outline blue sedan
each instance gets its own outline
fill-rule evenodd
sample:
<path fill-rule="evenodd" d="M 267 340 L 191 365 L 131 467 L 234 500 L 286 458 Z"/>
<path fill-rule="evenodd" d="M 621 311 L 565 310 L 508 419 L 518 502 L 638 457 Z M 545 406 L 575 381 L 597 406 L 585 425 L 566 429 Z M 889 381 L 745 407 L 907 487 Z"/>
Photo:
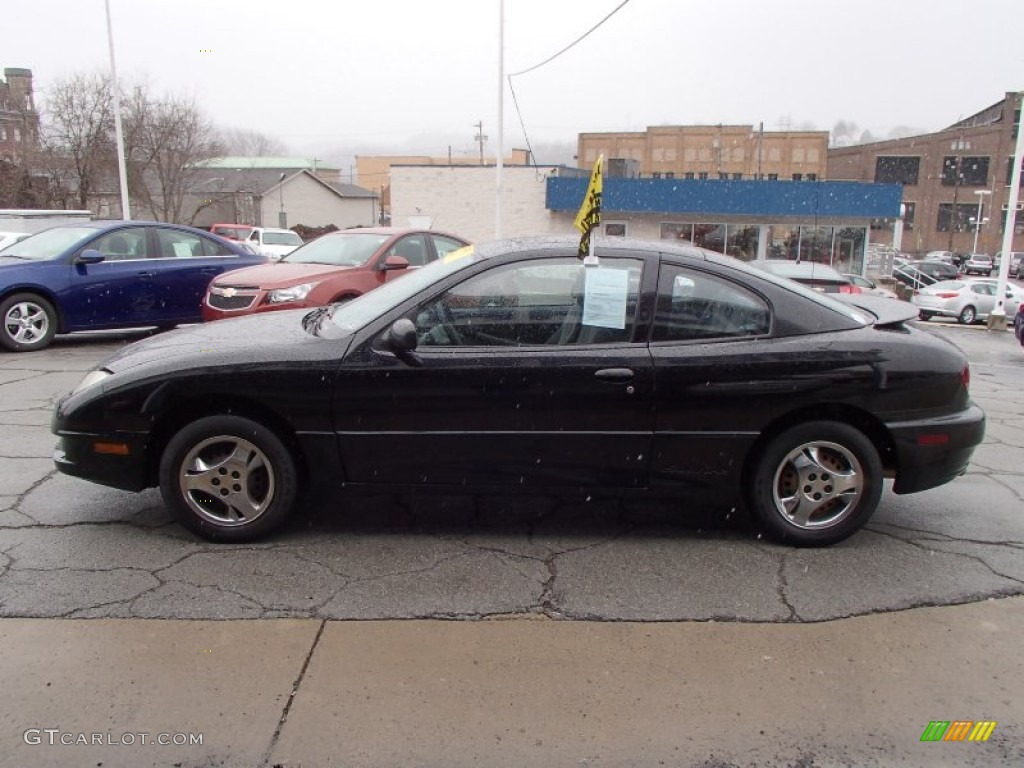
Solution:
<path fill-rule="evenodd" d="M 152 326 L 163 328 L 201 321 L 201 303 L 210 280 L 224 272 L 265 262 L 265 258 L 243 246 L 191 227 L 152 222 L 98 221 L 57 226 L 35 234 L 0 251 L 0 345 L 10 351 L 33 351 L 47 347 L 56 333 Z"/>

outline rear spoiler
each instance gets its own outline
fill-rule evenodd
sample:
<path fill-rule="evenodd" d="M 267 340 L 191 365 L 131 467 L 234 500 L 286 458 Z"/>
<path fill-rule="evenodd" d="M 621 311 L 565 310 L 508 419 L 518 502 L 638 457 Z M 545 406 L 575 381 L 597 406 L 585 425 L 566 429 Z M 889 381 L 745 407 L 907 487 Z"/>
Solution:
<path fill-rule="evenodd" d="M 831 298 L 856 307 L 867 312 L 875 318 L 873 325 L 877 327 L 893 327 L 898 326 L 908 320 L 917 319 L 919 310 L 915 305 L 909 302 L 885 297 L 866 294 L 829 294 Z"/>

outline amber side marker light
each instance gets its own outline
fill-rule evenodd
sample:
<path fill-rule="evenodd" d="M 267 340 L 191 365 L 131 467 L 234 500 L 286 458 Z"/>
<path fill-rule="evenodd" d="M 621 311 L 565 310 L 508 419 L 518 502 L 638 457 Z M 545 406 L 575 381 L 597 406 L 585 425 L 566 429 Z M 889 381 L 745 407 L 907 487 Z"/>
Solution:
<path fill-rule="evenodd" d="M 126 443 L 108 442 L 94 442 L 94 451 L 99 454 L 120 455 L 129 455 L 129 447 Z"/>
<path fill-rule="evenodd" d="M 965 389 L 969 389 L 970 381 L 970 370 L 969 365 L 965 365 L 962 371 L 961 376 Z"/>

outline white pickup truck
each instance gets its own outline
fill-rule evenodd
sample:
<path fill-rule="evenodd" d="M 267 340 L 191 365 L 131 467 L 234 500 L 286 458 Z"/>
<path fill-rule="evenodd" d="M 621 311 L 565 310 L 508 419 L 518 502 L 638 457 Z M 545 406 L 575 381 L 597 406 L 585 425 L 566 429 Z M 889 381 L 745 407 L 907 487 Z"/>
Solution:
<path fill-rule="evenodd" d="M 274 228 L 254 227 L 246 241 L 251 246 L 271 260 L 279 260 L 284 256 L 303 244 L 303 240 L 293 230 Z"/>

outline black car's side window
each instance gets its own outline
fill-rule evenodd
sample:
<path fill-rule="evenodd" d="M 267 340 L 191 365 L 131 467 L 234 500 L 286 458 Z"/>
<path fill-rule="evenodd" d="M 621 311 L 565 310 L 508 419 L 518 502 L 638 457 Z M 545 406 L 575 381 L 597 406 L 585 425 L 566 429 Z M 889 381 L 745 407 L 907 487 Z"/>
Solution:
<path fill-rule="evenodd" d="M 642 263 L 634 259 L 603 259 L 600 266 L 586 268 L 578 258 L 549 259 L 498 266 L 468 279 L 420 307 L 413 317 L 421 346 L 524 346 L 571 345 L 627 342 L 632 339 Z"/>
<path fill-rule="evenodd" d="M 756 336 L 767 334 L 771 326 L 771 312 L 765 301 L 754 293 L 736 284 L 700 271 L 691 270 L 675 265 L 663 265 L 660 272 L 655 323 L 652 341 L 676 341 Z"/>

